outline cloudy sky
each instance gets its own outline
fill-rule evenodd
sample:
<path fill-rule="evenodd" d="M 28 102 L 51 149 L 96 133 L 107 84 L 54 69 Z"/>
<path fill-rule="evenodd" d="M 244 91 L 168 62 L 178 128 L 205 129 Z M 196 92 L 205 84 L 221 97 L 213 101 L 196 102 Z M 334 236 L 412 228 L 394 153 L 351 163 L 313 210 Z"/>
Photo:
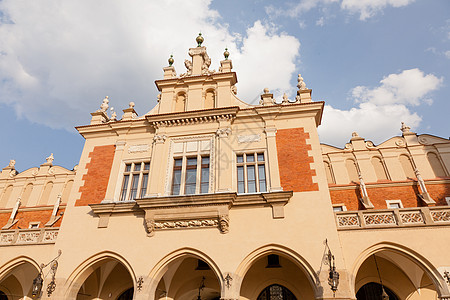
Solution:
<path fill-rule="evenodd" d="M 14 158 L 19 171 L 41 164 L 50 153 L 54 153 L 55 163 L 71 169 L 78 162 L 84 140 L 73 127 L 90 123 L 90 112 L 97 110 L 105 95 L 110 96 L 110 104 L 119 114 L 131 100 L 135 102 L 137 112 L 142 116 L 156 104 L 157 91 L 153 81 L 162 78 L 162 71 L 170 54 L 174 55 L 177 73 L 185 72 L 183 63 L 189 47 L 194 47 L 197 34 L 202 31 L 212 62 L 212 69 L 217 68 L 225 47 L 229 49 L 238 78 L 238 96 L 247 103 L 256 104 L 263 89 L 267 87 L 280 99 L 285 91 L 291 99 L 295 97 L 297 73 L 301 73 L 308 87 L 313 89 L 313 99 L 327 101 L 319 132 L 322 142 L 343 147 L 354 131 L 377 144 L 399 133 L 400 122 L 404 121 L 417 132 L 449 137 L 450 87 L 450 2 L 446 0 L 308 0 L 276 1 L 208 0 L 170 1 L 136 0 L 127 1 L 111 0 L 0 0 L 0 168 Z"/>

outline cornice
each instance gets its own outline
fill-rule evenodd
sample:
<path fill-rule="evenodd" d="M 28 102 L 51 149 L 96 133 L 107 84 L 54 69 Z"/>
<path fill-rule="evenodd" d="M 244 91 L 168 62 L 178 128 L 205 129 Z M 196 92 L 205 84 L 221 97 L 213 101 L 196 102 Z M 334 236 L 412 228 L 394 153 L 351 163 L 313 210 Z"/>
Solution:
<path fill-rule="evenodd" d="M 177 85 L 181 83 L 189 82 L 190 83 L 198 82 L 200 83 L 210 79 L 218 81 L 223 80 L 227 80 L 231 79 L 231 85 L 237 84 L 237 77 L 235 72 L 219 72 L 215 73 L 202 75 L 193 75 L 182 77 L 176 77 L 165 79 L 155 80 L 155 84 L 160 92 L 163 87 L 169 87 Z"/>
<path fill-rule="evenodd" d="M 28 212 L 33 211 L 31 212 L 40 211 L 51 211 L 55 208 L 54 207 L 53 205 L 49 206 L 43 206 L 25 207 L 19 207 L 18 212 Z M 12 212 L 13 208 L 7 208 L 3 209 L 0 209 L 0 214 L 2 213 L 6 213 L 10 214 Z M 65 209 L 67 205 L 60 205 L 59 208 L 59 210 Z"/>
<path fill-rule="evenodd" d="M 411 186 L 416 185 L 419 183 L 416 181 L 411 180 L 409 181 L 399 181 L 387 182 L 365 183 L 365 184 L 368 189 L 371 188 L 381 188 L 392 187 Z M 330 191 L 341 190 L 348 190 L 359 189 L 359 185 L 355 184 L 350 184 L 352 185 L 329 185 L 329 189 Z M 450 184 L 450 179 L 433 179 L 429 180 L 424 180 L 427 185 L 446 184 Z"/>

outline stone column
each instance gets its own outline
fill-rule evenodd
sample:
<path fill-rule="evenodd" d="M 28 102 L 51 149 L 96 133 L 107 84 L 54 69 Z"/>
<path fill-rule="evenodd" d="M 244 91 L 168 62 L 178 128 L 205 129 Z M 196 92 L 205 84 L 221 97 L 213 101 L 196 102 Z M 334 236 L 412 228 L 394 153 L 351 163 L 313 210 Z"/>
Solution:
<path fill-rule="evenodd" d="M 216 192 L 227 192 L 231 191 L 232 185 L 232 158 L 233 152 L 230 143 L 229 135 L 231 134 L 231 121 L 227 119 L 219 120 L 219 127 L 216 132 L 217 138 L 216 163 L 217 176 L 216 187 Z"/>
<path fill-rule="evenodd" d="M 149 179 L 147 185 L 147 192 L 146 197 L 154 197 L 164 195 L 165 177 L 166 173 L 164 169 L 166 165 L 167 160 L 167 156 L 164 154 L 171 155 L 166 153 L 166 141 L 167 137 L 166 133 L 166 129 L 164 126 L 160 126 L 156 131 L 154 136 L 153 141 L 152 151 L 150 164 Z"/>
<path fill-rule="evenodd" d="M 282 191 L 282 187 L 281 187 L 279 170 L 278 163 L 278 159 L 276 143 L 276 127 L 266 127 L 265 130 L 266 135 L 267 151 L 267 158 L 268 164 L 267 164 L 269 171 L 269 183 L 270 185 L 269 192 Z"/>

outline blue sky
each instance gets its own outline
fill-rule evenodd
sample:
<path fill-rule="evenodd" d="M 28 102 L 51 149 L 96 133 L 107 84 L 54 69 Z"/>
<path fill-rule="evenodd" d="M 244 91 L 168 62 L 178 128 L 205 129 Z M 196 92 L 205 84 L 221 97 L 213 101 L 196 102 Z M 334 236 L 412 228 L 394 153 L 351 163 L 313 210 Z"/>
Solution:
<path fill-rule="evenodd" d="M 1 0 L 0 8 L 0 168 L 14 158 L 19 171 L 42 164 L 50 153 L 54 153 L 55 163 L 70 169 L 78 163 L 84 140 L 73 127 L 90 123 L 90 113 L 98 108 L 104 96 L 108 96 L 119 117 L 130 100 L 135 102 L 137 112 L 142 116 L 156 104 L 157 91 L 153 81 L 162 78 L 162 71 L 170 54 L 174 55 L 176 72 L 183 73 L 188 48 L 194 46 L 197 33 L 202 31 L 212 62 L 212 69 L 217 68 L 225 47 L 229 49 L 234 68 L 238 76 L 238 98 L 255 105 L 263 89 L 267 87 L 280 99 L 285 92 L 291 99 L 295 97 L 297 74 L 301 73 L 308 87 L 313 90 L 313 100 L 325 100 L 326 107 L 319 131 L 322 142 L 341 147 L 349 140 L 353 131 L 377 144 L 399 133 L 400 122 L 404 121 L 417 132 L 449 138 L 450 87 L 450 2 L 446 0 L 334 0 L 256 1 L 218 0 L 164 1 L 135 0 L 131 1 L 43 0 L 35 1 Z"/>

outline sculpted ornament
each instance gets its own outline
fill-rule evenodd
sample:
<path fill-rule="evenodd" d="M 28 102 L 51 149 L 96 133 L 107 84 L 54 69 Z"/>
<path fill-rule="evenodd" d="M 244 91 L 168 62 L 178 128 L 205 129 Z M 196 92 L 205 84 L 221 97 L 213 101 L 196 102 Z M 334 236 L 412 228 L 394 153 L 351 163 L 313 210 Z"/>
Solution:
<path fill-rule="evenodd" d="M 395 144 L 399 147 L 405 147 L 406 145 L 403 139 L 399 139 L 395 141 Z"/>
<path fill-rule="evenodd" d="M 219 128 L 216 132 L 216 134 L 220 137 L 228 137 L 229 134 L 231 134 L 231 129 L 229 128 Z"/>
<path fill-rule="evenodd" d="M 165 135 L 155 135 L 153 139 L 154 141 L 154 143 L 159 144 L 161 144 L 165 142 L 167 138 L 167 136 Z"/>
<path fill-rule="evenodd" d="M 219 229 L 222 234 L 225 234 L 229 232 L 229 219 L 228 215 L 221 215 L 219 218 Z"/>
<path fill-rule="evenodd" d="M 16 161 L 13 159 L 11 160 L 10 161 L 8 167 L 12 168 L 16 167 L 15 166 Z"/>
<path fill-rule="evenodd" d="M 302 74 L 298 74 L 298 82 L 297 86 L 299 89 L 300 90 L 306 90 L 307 88 L 302 76 L 300 75 Z"/>
<path fill-rule="evenodd" d="M 188 76 L 192 74 L 192 62 L 186 59 L 184 62 L 185 64 L 185 68 L 186 66 L 187 71 L 186 73 L 181 75 L 182 76 Z"/>
<path fill-rule="evenodd" d="M 237 88 L 234 84 L 231 88 L 232 93 L 236 95 L 237 93 Z"/>
<path fill-rule="evenodd" d="M 419 136 L 418 140 L 419 142 L 420 143 L 424 145 L 430 145 L 431 143 L 428 139 L 422 136 Z"/>
<path fill-rule="evenodd" d="M 46 158 L 46 163 L 48 164 L 52 164 L 52 163 L 54 160 L 53 153 L 51 153 L 49 157 Z"/>
<path fill-rule="evenodd" d="M 145 219 L 145 226 L 147 233 L 148 236 L 153 236 L 154 234 L 155 227 L 155 223 L 154 220 L 150 219 Z"/>
<path fill-rule="evenodd" d="M 109 104 L 109 98 L 108 96 L 104 96 L 106 97 L 104 98 L 99 111 L 105 112 L 106 114 L 106 112 L 109 107 L 108 102 Z"/>
<path fill-rule="evenodd" d="M 374 149 L 376 148 L 372 141 L 367 141 L 366 143 L 365 141 L 366 148 L 370 149 Z"/>
<path fill-rule="evenodd" d="M 403 134 L 406 133 L 410 133 L 410 129 L 412 129 L 408 126 L 406 126 L 404 122 L 401 122 L 401 126 L 400 130 L 401 130 Z"/>

